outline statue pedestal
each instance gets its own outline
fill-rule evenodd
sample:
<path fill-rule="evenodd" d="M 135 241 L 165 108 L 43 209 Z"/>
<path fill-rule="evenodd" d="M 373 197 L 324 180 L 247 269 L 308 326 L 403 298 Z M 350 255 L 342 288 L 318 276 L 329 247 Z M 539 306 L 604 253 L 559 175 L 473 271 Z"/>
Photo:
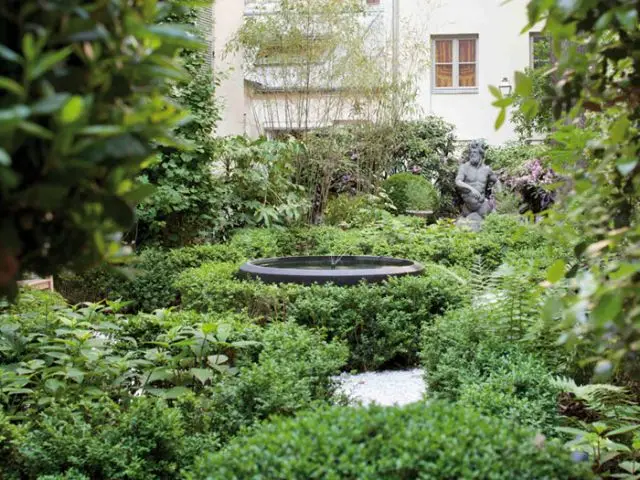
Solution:
<path fill-rule="evenodd" d="M 456 226 L 469 229 L 475 232 L 479 232 L 482 229 L 483 217 L 476 213 L 472 213 L 465 217 L 459 217 L 456 221 Z"/>

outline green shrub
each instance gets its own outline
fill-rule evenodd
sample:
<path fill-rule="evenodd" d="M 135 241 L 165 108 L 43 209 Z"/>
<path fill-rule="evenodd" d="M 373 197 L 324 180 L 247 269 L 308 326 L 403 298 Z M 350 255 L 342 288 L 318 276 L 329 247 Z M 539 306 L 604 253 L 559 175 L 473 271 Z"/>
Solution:
<path fill-rule="evenodd" d="M 465 286 L 454 281 L 435 268 L 427 268 L 427 273 L 420 277 L 402 277 L 377 285 L 360 285 L 351 287 L 313 286 L 301 290 L 288 309 L 289 317 L 304 325 L 326 329 L 330 338 L 345 340 L 350 348 L 349 367 L 365 370 L 377 369 L 385 365 L 411 365 L 417 363 L 419 346 L 420 325 L 450 308 L 454 308 L 465 302 Z"/>
<path fill-rule="evenodd" d="M 133 261 L 128 272 L 122 272 L 109 267 L 103 267 L 80 274 L 64 273 L 57 278 L 56 286 L 72 304 L 87 301 L 94 302 L 106 299 L 122 299 L 130 302 L 127 308 L 131 311 L 148 311 L 178 305 L 180 301 L 179 294 L 173 284 L 182 271 L 211 261 L 240 262 L 244 258 L 241 252 L 228 245 L 203 245 L 170 250 L 155 249 L 151 248 L 143 250 Z"/>
<path fill-rule="evenodd" d="M 239 265 L 211 263 L 183 273 L 176 284 L 181 293 L 184 307 L 204 312 L 247 311 L 249 315 L 271 319 L 291 318 L 304 325 L 327 329 L 329 337 L 347 341 L 351 350 L 350 366 L 361 369 L 372 369 L 389 362 L 396 362 L 403 365 L 416 363 L 420 323 L 466 301 L 466 288 L 459 278 L 436 266 L 428 267 L 425 274 L 419 277 L 404 277 L 376 285 L 363 284 L 351 287 L 339 287 L 331 285 L 304 286 L 288 284 L 265 284 L 261 282 L 233 279 Z"/>
<path fill-rule="evenodd" d="M 174 11 L 172 7 L 157 9 L 155 0 L 123 1 L 50 2 L 45 7 L 36 0 L 4 2 L 0 23 L 0 77 L 2 81 L 0 144 L 0 264 L 4 266 L 0 280 L 0 292 L 17 291 L 15 282 L 23 272 L 34 272 L 43 276 L 55 273 L 66 267 L 79 270 L 107 258 L 119 250 L 118 233 L 131 227 L 134 219 L 134 205 L 150 191 L 136 184 L 135 178 L 160 145 L 170 142 L 171 131 L 186 115 L 167 98 L 173 80 L 186 78 L 186 73 L 175 59 L 180 48 L 198 48 L 200 44 L 191 32 L 177 25 L 154 25 Z M 157 73 L 159 64 L 164 69 L 162 76 Z"/>
<path fill-rule="evenodd" d="M 487 164 L 491 166 L 494 171 L 501 171 L 507 174 L 513 174 L 518 171 L 521 166 L 533 159 L 545 156 L 549 150 L 547 146 L 536 144 L 526 144 L 516 142 L 498 146 L 492 146 L 487 149 L 485 160 Z"/>
<path fill-rule="evenodd" d="M 396 208 L 398 213 L 405 213 L 409 210 L 428 210 L 437 211 L 439 203 L 438 191 L 428 180 L 421 176 L 406 172 L 397 174 L 391 176 L 383 183 L 383 187 Z"/>
<path fill-rule="evenodd" d="M 503 356 L 498 356 L 484 366 L 476 365 L 479 369 L 475 372 L 471 372 L 460 390 L 458 404 L 472 406 L 484 414 L 510 420 L 519 424 L 537 429 L 548 435 L 555 434 L 554 427 L 559 424 L 558 401 L 559 389 L 553 386 L 551 374 L 546 365 L 532 355 L 515 350 Z"/>
<path fill-rule="evenodd" d="M 330 400 L 334 390 L 334 385 L 331 377 L 337 374 L 344 365 L 348 355 L 347 347 L 337 342 L 327 342 L 318 332 L 290 323 L 275 323 L 256 333 L 255 339 L 261 346 L 257 357 L 240 368 L 237 375 L 225 378 L 211 392 L 212 412 L 209 417 L 213 429 L 224 436 L 231 436 L 239 430 L 271 415 L 293 415 L 296 411 Z"/>
<path fill-rule="evenodd" d="M 535 432 L 514 425 L 507 420 L 482 416 L 472 409 L 432 401 L 425 405 L 421 403 L 402 408 L 371 407 L 367 408 L 336 407 L 302 414 L 293 419 L 279 419 L 264 426 L 250 436 L 238 438 L 222 451 L 200 460 L 190 479 L 225 479 L 271 478 L 304 479 L 315 478 L 338 479 L 446 479 L 487 478 L 504 480 L 591 478 L 586 466 L 573 463 L 568 452 L 555 442 L 547 442 L 543 447 L 534 443 Z"/>
<path fill-rule="evenodd" d="M 105 399 L 97 403 L 82 401 L 68 405 L 53 405 L 34 418 L 28 425 L 28 431 L 20 442 L 17 456 L 13 458 L 14 468 L 28 478 L 36 478 L 42 475 L 64 474 L 71 478 L 71 473 L 83 474 L 90 478 L 120 478 L 135 479 L 176 478 L 182 468 L 189 466 L 200 452 L 184 450 L 191 432 L 185 432 L 185 422 L 179 408 L 172 408 L 161 400 L 138 398 L 125 408 Z M 199 437 L 203 447 L 213 448 L 217 445 L 215 434 L 209 434 L 207 438 Z"/>
<path fill-rule="evenodd" d="M 548 370 L 557 373 L 567 371 L 571 366 L 572 352 L 557 345 L 557 337 L 540 317 L 539 298 L 526 292 L 516 297 L 514 293 L 494 291 L 495 299 L 491 303 L 450 311 L 432 323 L 423 324 L 421 354 L 430 392 L 452 399 L 457 399 L 463 386 L 467 383 L 485 379 L 493 369 L 502 364 L 502 358 L 516 353 L 531 354 L 542 362 Z M 504 294 L 513 296 L 504 299 Z"/>
<path fill-rule="evenodd" d="M 286 317 L 288 307 L 295 294 L 304 287 L 287 284 L 267 284 L 257 281 L 237 280 L 235 276 L 239 268 L 239 264 L 223 263 L 209 263 L 197 268 L 185 271 L 179 278 L 175 285 L 181 293 L 183 307 L 203 312 L 210 312 L 245 311 L 252 317 L 265 317 L 273 320 Z"/>
<path fill-rule="evenodd" d="M 380 197 L 363 194 L 355 195 L 345 194 L 341 194 L 332 198 L 328 201 L 324 217 L 324 222 L 329 225 L 336 225 L 352 227 L 360 227 L 378 222 L 387 220 L 390 214 L 384 210 L 384 205 Z"/>

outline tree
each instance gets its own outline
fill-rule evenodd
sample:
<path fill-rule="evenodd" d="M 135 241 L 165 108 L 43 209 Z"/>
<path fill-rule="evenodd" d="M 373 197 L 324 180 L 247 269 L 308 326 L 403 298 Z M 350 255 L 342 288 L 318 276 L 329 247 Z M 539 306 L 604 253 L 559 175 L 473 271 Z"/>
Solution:
<path fill-rule="evenodd" d="M 528 5 L 529 28 L 542 21 L 545 33 L 551 35 L 555 61 L 554 67 L 556 79 L 551 105 L 556 124 L 550 139 L 555 148 L 551 151 L 554 170 L 570 178 L 571 191 L 550 215 L 550 221 L 577 225 L 578 235 L 575 239 L 576 260 L 569 269 L 560 261 L 549 271 L 549 281 L 553 283 L 565 277 L 570 287 L 564 296 L 550 299 L 545 312 L 550 320 L 561 316 L 564 328 L 563 341 L 589 343 L 596 353 L 590 360 L 598 360 L 594 371 L 600 375 L 610 375 L 620 366 L 636 380 L 640 377 L 638 357 L 640 350 L 640 200 L 640 54 L 639 2 L 634 0 L 605 0 L 558 2 L 531 0 Z M 533 118 L 541 107 L 534 97 L 531 78 L 517 72 L 516 92 L 524 98 L 520 108 L 528 118 Z M 512 99 L 502 98 L 498 89 L 491 89 L 497 98 L 494 104 L 501 108 L 498 125 Z"/>
<path fill-rule="evenodd" d="M 183 81 L 187 74 L 176 57 L 181 48 L 197 48 L 200 43 L 186 27 L 157 23 L 176 10 L 173 5 L 153 0 L 61 1 L 7 0 L 0 8 L 0 174 L 0 294 L 16 293 L 16 280 L 27 271 L 47 276 L 65 268 L 78 269 L 121 255 L 118 233 L 129 229 L 134 220 L 134 205 L 151 190 L 148 186 L 136 184 L 135 178 L 148 163 L 159 145 L 177 145 L 171 130 L 187 115 L 166 96 L 173 81 Z"/>
<path fill-rule="evenodd" d="M 269 14 L 248 16 L 230 46 L 229 50 L 242 52 L 246 76 L 253 86 L 251 102 L 256 122 L 264 128 L 277 132 L 306 131 L 313 128 L 331 126 L 336 119 L 377 124 L 388 123 L 411 113 L 416 92 L 415 77 L 426 64 L 427 50 L 422 35 L 412 33 L 413 25 L 405 25 L 403 42 L 398 50 L 403 67 L 401 72 L 393 72 L 393 49 L 385 28 L 383 14 L 373 13 L 362 0 L 279 0 Z"/>

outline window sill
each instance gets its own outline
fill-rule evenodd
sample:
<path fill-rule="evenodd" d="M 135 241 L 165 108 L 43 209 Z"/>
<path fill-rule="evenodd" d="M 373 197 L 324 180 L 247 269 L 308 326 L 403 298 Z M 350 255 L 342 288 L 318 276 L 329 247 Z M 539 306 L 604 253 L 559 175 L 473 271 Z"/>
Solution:
<path fill-rule="evenodd" d="M 450 94 L 479 94 L 479 87 L 468 87 L 466 88 L 432 88 L 432 94 L 440 95 L 441 94 L 445 95 Z"/>

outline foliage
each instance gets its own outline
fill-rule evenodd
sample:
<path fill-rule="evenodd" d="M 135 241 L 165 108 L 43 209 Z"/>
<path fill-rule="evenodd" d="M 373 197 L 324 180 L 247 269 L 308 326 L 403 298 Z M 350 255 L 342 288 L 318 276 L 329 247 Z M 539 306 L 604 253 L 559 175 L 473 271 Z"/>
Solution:
<path fill-rule="evenodd" d="M 204 450 L 216 450 L 222 441 L 248 426 L 273 414 L 293 414 L 297 409 L 328 402 L 333 392 L 332 378 L 346 361 L 347 349 L 338 343 L 325 341 L 322 334 L 293 324 L 276 324 L 261 328 L 246 317 L 226 314 L 213 316 L 187 312 L 160 311 L 132 316 L 116 314 L 118 304 L 86 305 L 75 309 L 46 302 L 25 313 L 23 303 L 32 307 L 37 300 L 24 293 L 19 303 L 0 316 L 0 451 L 0 471 L 12 478 L 36 478 L 42 475 L 84 475 L 89 478 L 174 478 Z"/>
<path fill-rule="evenodd" d="M 340 194 L 328 200 L 324 218 L 324 222 L 329 225 L 336 225 L 342 227 L 361 227 L 383 221 L 387 219 L 388 215 L 383 209 L 385 205 L 384 199 L 378 196 L 363 194 L 358 195 Z"/>
<path fill-rule="evenodd" d="M 176 132 L 178 136 L 191 144 L 189 151 L 180 151 L 174 148 L 163 148 L 156 162 L 144 170 L 140 178 L 141 183 L 156 187 L 154 193 L 138 206 L 136 230 L 129 235 L 139 245 L 153 243 L 169 245 L 185 245 L 202 235 L 203 231 L 214 228 L 218 225 L 219 193 L 211 174 L 211 164 L 214 156 L 218 153 L 212 134 L 219 116 L 219 107 L 214 100 L 215 84 L 207 58 L 208 51 L 200 49 L 185 49 L 180 53 L 188 76 L 171 89 L 171 98 L 190 112 L 189 122 L 179 127 Z M 196 26 L 197 9 L 189 8 L 167 18 L 165 26 L 177 23 Z"/>
<path fill-rule="evenodd" d="M 493 289 L 491 294 L 477 297 L 476 304 L 471 307 L 451 311 L 431 324 L 423 325 L 421 354 L 430 392 L 456 400 L 466 383 L 480 383 L 486 381 L 492 370 L 498 371 L 503 359 L 521 354 L 530 354 L 548 368 L 550 372 L 560 372 L 574 369 L 571 356 L 556 345 L 556 336 L 548 324 L 540 323 L 540 307 L 541 299 L 520 288 L 513 288 L 511 293 Z"/>
<path fill-rule="evenodd" d="M 132 3 L 118 0 L 110 2 L 50 2 L 45 9 L 36 1 L 6 2 L 0 16 L 0 89 L 4 92 L 0 101 L 0 239 L 1 289 L 15 293 L 17 277 L 26 271 L 48 276 L 64 267 L 77 269 L 120 254 L 117 233 L 130 228 L 134 218 L 134 205 L 150 191 L 146 186 L 137 186 L 134 179 L 153 154 L 157 144 L 175 144 L 169 131 L 185 114 L 167 98 L 169 79 L 184 79 L 186 73 L 174 58 L 181 47 L 196 48 L 200 45 L 187 29 L 179 25 L 153 25 L 172 10 L 151 0 Z"/>
<path fill-rule="evenodd" d="M 438 208 L 439 200 L 438 193 L 434 186 L 427 180 L 421 176 L 406 172 L 407 173 L 399 173 L 391 176 L 382 184 L 383 188 L 393 203 L 399 213 L 405 213 L 409 210 L 427 210 L 436 211 Z"/>
<path fill-rule="evenodd" d="M 638 219 L 640 175 L 638 123 L 640 112 L 636 87 L 638 83 L 637 50 L 639 35 L 637 2 L 596 0 L 592 2 L 548 2 L 544 0 L 531 0 L 528 5 L 529 27 L 543 22 L 543 32 L 552 37 L 552 50 L 555 57 L 555 85 L 551 101 L 554 117 L 558 121 L 551 137 L 554 147 L 550 154 L 554 171 L 570 178 L 569 191 L 561 206 L 550 218 L 552 222 L 579 225 L 579 232 L 573 239 L 579 263 L 570 270 L 560 263 L 548 274 L 551 284 L 566 276 L 571 287 L 562 297 L 550 299 L 548 310 L 550 318 L 560 313 L 566 330 L 563 340 L 569 343 L 590 342 L 599 352 L 590 359 L 600 358 L 594 370 L 598 375 L 611 375 L 619 364 L 631 366 L 637 364 L 637 345 L 640 334 L 639 284 L 638 265 L 640 230 Z M 533 81 L 517 71 L 515 92 L 525 98 L 520 109 L 530 119 L 541 109 L 533 94 Z M 511 103 L 510 99 L 503 99 L 498 89 L 494 88 L 495 105 L 501 108 L 500 120 Z M 632 375 L 637 378 L 638 372 L 633 370 Z"/>
<path fill-rule="evenodd" d="M 125 402 L 137 395 L 146 394 L 171 400 L 189 391 L 200 392 L 215 379 L 230 372 L 228 363 L 237 350 L 248 347 L 247 342 L 234 342 L 232 324 L 212 322 L 206 317 L 197 318 L 194 324 L 174 324 L 167 326 L 145 344 L 139 345 L 137 338 L 124 334 L 119 317 L 111 318 L 102 313 L 106 308 L 94 304 L 76 309 L 57 309 L 43 315 L 3 315 L 0 331 L 0 403 L 9 413 L 18 414 L 75 398 L 96 399 L 107 395 Z"/>
<path fill-rule="evenodd" d="M 203 458 L 191 479 L 236 479 L 263 476 L 270 478 L 349 478 L 370 479 L 441 478 L 445 479 L 464 478 L 526 479 L 541 478 L 590 478 L 583 466 L 572 463 L 567 452 L 552 441 L 541 447 L 534 445 L 534 434 L 502 419 L 481 416 L 472 409 L 436 402 L 399 408 L 331 408 L 303 414 L 294 419 L 280 419 L 264 426 L 252 435 L 237 439 L 222 452 Z"/>
<path fill-rule="evenodd" d="M 304 186 L 294 182 L 297 162 L 304 153 L 305 145 L 294 139 L 284 141 L 260 139 L 256 141 L 250 141 L 243 137 L 238 137 L 227 140 L 223 146 L 221 171 L 218 180 L 231 192 L 229 209 L 233 211 L 236 219 L 233 223 L 240 226 L 258 226 L 287 225 L 301 221 L 309 207 Z"/>
<path fill-rule="evenodd" d="M 288 315 L 298 323 L 326 330 L 329 337 L 346 341 L 350 348 L 349 367 L 364 370 L 378 369 L 386 365 L 404 366 L 416 363 L 421 322 L 428 322 L 436 315 L 465 302 L 465 286 L 458 283 L 438 269 L 428 269 L 425 276 L 393 279 L 381 285 L 361 285 L 347 288 L 330 286 L 313 286 L 300 291 L 287 310 Z"/>
<path fill-rule="evenodd" d="M 329 285 L 305 287 L 297 285 L 277 284 L 264 284 L 260 282 L 233 279 L 239 265 L 231 264 L 205 264 L 200 268 L 183 273 L 176 284 L 181 293 L 184 307 L 209 312 L 222 312 L 230 310 L 246 310 L 251 316 L 264 317 L 271 320 L 288 318 L 307 326 L 326 329 L 329 337 L 345 341 L 350 345 L 350 365 L 355 368 L 371 369 L 393 361 L 405 365 L 415 363 L 420 322 L 464 302 L 466 289 L 450 275 L 437 268 L 429 269 L 424 277 L 395 279 L 380 285 L 361 285 L 350 287 L 338 287 Z"/>
<path fill-rule="evenodd" d="M 53 404 L 33 420 L 27 423 L 28 431 L 23 438 L 13 439 L 13 445 L 17 454 L 4 460 L 8 465 L 3 466 L 6 473 L 22 474 L 26 478 L 38 478 L 42 475 L 66 474 L 87 475 L 80 478 L 117 478 L 140 479 L 165 478 L 176 476 L 181 469 L 190 466 L 198 452 L 189 450 L 189 442 L 196 440 L 210 448 L 218 446 L 215 434 L 190 436 L 186 431 L 186 422 L 178 408 L 170 408 L 161 400 L 141 398 L 136 400 L 126 409 L 108 400 L 93 402 L 82 400 L 71 405 Z"/>
<path fill-rule="evenodd" d="M 573 380 L 565 378 L 557 378 L 554 383 L 567 394 L 562 406 L 563 413 L 567 415 L 566 422 L 569 426 L 558 427 L 557 430 L 572 439 L 565 444 L 573 451 L 575 456 L 591 461 L 593 470 L 603 478 L 623 478 L 631 480 L 636 478 L 640 467 L 640 407 L 632 401 L 632 397 L 627 389 L 608 384 L 594 384 L 578 386 Z"/>
<path fill-rule="evenodd" d="M 429 116 L 419 121 L 408 122 L 398 126 L 395 132 L 396 136 L 393 143 L 391 173 L 410 171 L 414 173 L 419 173 L 436 186 L 441 198 L 439 214 L 443 215 L 456 213 L 456 207 L 455 200 L 457 196 L 455 185 L 455 179 L 457 164 L 452 157 L 455 150 L 455 140 L 454 127 L 440 118 L 433 116 Z"/>
<path fill-rule="evenodd" d="M 553 427 L 558 424 L 557 400 L 560 390 L 553 384 L 550 372 L 544 363 L 529 354 L 521 354 L 517 350 L 512 353 L 492 359 L 491 363 L 485 366 L 488 375 L 474 375 L 468 371 L 469 376 L 461 388 L 458 404 L 472 406 L 484 414 L 510 420 L 516 423 L 537 429 L 548 435 L 554 433 Z"/>
<path fill-rule="evenodd" d="M 334 387 L 331 377 L 337 374 L 349 355 L 346 346 L 336 342 L 327 342 L 318 332 L 290 323 L 276 323 L 257 333 L 255 337 L 262 347 L 253 362 L 241 367 L 237 376 L 226 378 L 216 386 L 211 393 L 211 413 L 208 421 L 223 438 L 234 435 L 240 430 L 273 415 L 293 415 L 298 411 L 330 400 L 333 393 Z"/>
<path fill-rule="evenodd" d="M 173 284 L 181 272 L 187 269 L 199 266 L 203 263 L 214 261 L 240 261 L 245 258 L 242 253 L 232 247 L 225 245 L 202 245 L 169 250 L 149 248 L 142 251 L 129 265 L 128 277 L 119 271 L 106 266 L 88 271 L 82 274 L 74 274 L 66 271 L 57 277 L 56 286 L 72 304 L 88 301 L 94 302 L 106 299 L 125 299 L 128 303 L 127 310 L 151 312 L 156 309 L 174 306 L 180 303 L 179 293 Z"/>
<path fill-rule="evenodd" d="M 510 176 L 520 173 L 524 164 L 534 159 L 545 157 L 549 149 L 547 146 L 538 144 L 528 144 L 516 142 L 512 142 L 499 146 L 491 146 L 486 150 L 485 162 L 503 177 L 505 175 Z"/>

